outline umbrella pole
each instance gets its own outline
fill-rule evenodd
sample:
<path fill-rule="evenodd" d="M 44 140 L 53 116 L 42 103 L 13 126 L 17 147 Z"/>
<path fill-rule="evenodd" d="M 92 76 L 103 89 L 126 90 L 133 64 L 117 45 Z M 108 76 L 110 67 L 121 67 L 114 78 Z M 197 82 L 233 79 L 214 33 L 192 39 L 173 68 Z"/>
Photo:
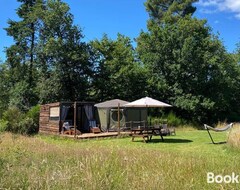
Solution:
<path fill-rule="evenodd" d="M 118 135 L 120 135 L 120 103 L 118 103 Z"/>
<path fill-rule="evenodd" d="M 76 138 L 76 109 L 77 105 L 76 104 L 76 100 L 74 103 L 74 138 Z"/>

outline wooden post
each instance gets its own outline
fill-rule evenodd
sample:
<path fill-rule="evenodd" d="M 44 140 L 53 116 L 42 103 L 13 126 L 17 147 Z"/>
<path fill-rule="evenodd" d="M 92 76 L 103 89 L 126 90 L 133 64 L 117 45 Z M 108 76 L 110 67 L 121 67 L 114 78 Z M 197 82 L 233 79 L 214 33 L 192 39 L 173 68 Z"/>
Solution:
<path fill-rule="evenodd" d="M 76 114 L 77 104 L 78 103 L 74 102 L 74 138 L 76 138 Z"/>
<path fill-rule="evenodd" d="M 118 103 L 118 135 L 120 135 L 120 103 Z"/>

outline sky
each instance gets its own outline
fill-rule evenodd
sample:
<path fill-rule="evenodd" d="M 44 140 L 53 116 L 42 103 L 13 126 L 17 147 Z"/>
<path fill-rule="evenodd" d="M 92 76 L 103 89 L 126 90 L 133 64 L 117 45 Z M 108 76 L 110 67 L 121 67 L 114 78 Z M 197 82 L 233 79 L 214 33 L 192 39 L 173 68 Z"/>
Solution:
<path fill-rule="evenodd" d="M 88 41 L 96 39 L 101 39 L 105 32 L 111 39 L 116 39 L 118 32 L 129 37 L 134 41 L 134 38 L 138 37 L 140 30 L 147 31 L 146 25 L 148 18 L 148 14 L 145 9 L 144 4 L 145 0 L 62 0 L 70 6 L 70 11 L 74 16 L 74 23 L 78 25 L 82 29 L 85 36 L 85 41 Z M 212 29 L 214 34 L 219 34 L 220 39 L 222 40 L 228 52 L 234 52 L 237 43 L 240 42 L 240 31 L 237 26 L 240 26 L 240 0 L 201 0 L 194 5 L 198 8 L 194 15 L 194 16 L 200 19 L 208 19 L 208 24 Z M 10 46 L 14 43 L 11 37 L 7 35 L 5 29 L 7 26 L 7 19 L 17 20 L 16 10 L 20 4 L 15 0 L 0 0 L 0 7 L 2 7 L 0 14 L 0 60 L 4 61 L 6 59 L 4 51 L 5 48 Z"/>

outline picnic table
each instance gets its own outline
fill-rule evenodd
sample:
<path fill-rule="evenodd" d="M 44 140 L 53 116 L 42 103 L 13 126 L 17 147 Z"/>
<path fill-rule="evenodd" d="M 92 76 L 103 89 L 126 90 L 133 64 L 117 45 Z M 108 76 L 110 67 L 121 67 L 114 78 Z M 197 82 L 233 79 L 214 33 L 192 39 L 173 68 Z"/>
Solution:
<path fill-rule="evenodd" d="M 160 136 L 162 141 L 164 141 L 160 126 L 158 127 L 152 126 L 144 127 L 140 126 L 138 127 L 132 128 L 131 131 L 132 141 L 134 141 L 134 138 L 137 137 L 142 137 L 144 142 L 147 143 L 145 142 L 151 141 L 153 135 L 154 136 Z"/>

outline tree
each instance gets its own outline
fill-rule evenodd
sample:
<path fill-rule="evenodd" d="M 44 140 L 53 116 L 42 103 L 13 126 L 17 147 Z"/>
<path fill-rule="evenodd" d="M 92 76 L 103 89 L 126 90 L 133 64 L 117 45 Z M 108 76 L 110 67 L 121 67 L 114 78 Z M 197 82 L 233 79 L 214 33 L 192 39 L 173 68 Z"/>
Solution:
<path fill-rule="evenodd" d="M 46 102 L 60 100 L 85 100 L 88 93 L 89 82 L 92 71 L 92 65 L 90 61 L 90 49 L 87 44 L 81 41 L 83 37 L 80 29 L 73 24 L 73 15 L 69 11 L 69 7 L 67 4 L 60 1 L 48 1 L 45 10 L 43 10 L 42 19 L 42 30 L 39 41 L 38 52 L 37 52 L 39 67 L 41 71 L 41 75 L 39 80 L 38 87 L 40 95 L 40 102 Z"/>
<path fill-rule="evenodd" d="M 141 66 L 137 60 L 135 51 L 133 47 L 129 38 L 119 34 L 115 41 L 110 39 L 105 34 L 100 41 L 98 40 L 91 42 L 91 44 L 95 53 L 95 69 L 96 69 L 93 81 L 93 91 L 95 95 L 95 99 L 102 101 L 107 99 L 118 98 L 127 100 L 131 100 L 142 97 L 145 93 L 146 83 L 146 77 L 144 68 Z"/>
<path fill-rule="evenodd" d="M 13 37 L 15 44 L 6 49 L 7 57 L 7 62 L 11 78 L 10 79 L 11 88 L 10 89 L 10 105 L 15 104 L 21 109 L 28 109 L 38 102 L 43 103 L 52 101 L 69 100 L 84 100 L 88 92 L 89 82 L 92 71 L 92 65 L 90 61 L 90 49 L 88 45 L 82 41 L 83 36 L 79 27 L 73 24 L 73 16 L 69 11 L 69 6 L 60 0 L 50 0 L 46 1 L 42 0 L 17 0 L 22 3 L 16 12 L 21 21 L 8 21 L 9 26 L 6 30 L 8 34 Z M 26 106 L 19 106 L 24 104 Z"/>
<path fill-rule="evenodd" d="M 153 21 L 148 27 L 149 32 L 142 32 L 137 40 L 138 44 L 137 49 L 141 59 L 147 68 L 150 76 L 149 83 L 149 93 L 154 97 L 158 97 L 171 103 L 175 106 L 176 111 L 184 118 L 198 122 L 202 122 L 222 120 L 229 117 L 231 107 L 236 101 L 231 97 L 231 93 L 235 94 L 235 89 L 236 79 L 239 74 L 238 70 L 223 46 L 221 41 L 211 32 L 211 28 L 207 26 L 205 20 L 200 20 L 191 17 L 190 13 L 182 17 L 178 17 L 173 23 L 164 21 L 163 25 Z M 170 9 L 172 4 L 167 7 Z"/>
<path fill-rule="evenodd" d="M 4 111 L 8 108 L 9 96 L 10 85 L 9 82 L 9 74 L 7 66 L 5 63 L 0 63 L 0 79 L 1 77 L 0 84 L 0 118 L 1 118 Z"/>
<path fill-rule="evenodd" d="M 37 42 L 39 26 L 38 10 L 42 7 L 44 1 L 40 0 L 18 0 L 18 2 L 22 3 L 17 10 L 17 14 L 21 20 L 17 21 L 10 20 L 8 21 L 9 27 L 5 29 L 8 35 L 13 37 L 15 44 L 6 49 L 7 58 L 7 62 L 9 69 L 11 78 L 10 81 L 12 84 L 12 91 L 14 91 L 15 85 L 16 83 L 20 82 L 19 84 L 27 83 L 28 87 L 28 93 L 23 93 L 24 97 L 19 98 L 25 100 L 26 106 L 28 108 L 33 105 L 37 102 L 36 96 L 34 92 L 35 83 L 37 78 L 35 77 L 36 71 L 36 50 L 35 50 Z"/>
<path fill-rule="evenodd" d="M 199 1 L 197 0 L 147 0 L 145 4 L 147 10 L 149 14 L 151 19 L 150 20 L 155 22 L 159 24 L 164 23 L 162 22 L 168 23 L 168 22 L 172 23 L 176 22 L 177 19 L 182 18 L 188 15 L 192 16 L 196 9 L 197 8 L 192 5 L 193 3 Z"/>

